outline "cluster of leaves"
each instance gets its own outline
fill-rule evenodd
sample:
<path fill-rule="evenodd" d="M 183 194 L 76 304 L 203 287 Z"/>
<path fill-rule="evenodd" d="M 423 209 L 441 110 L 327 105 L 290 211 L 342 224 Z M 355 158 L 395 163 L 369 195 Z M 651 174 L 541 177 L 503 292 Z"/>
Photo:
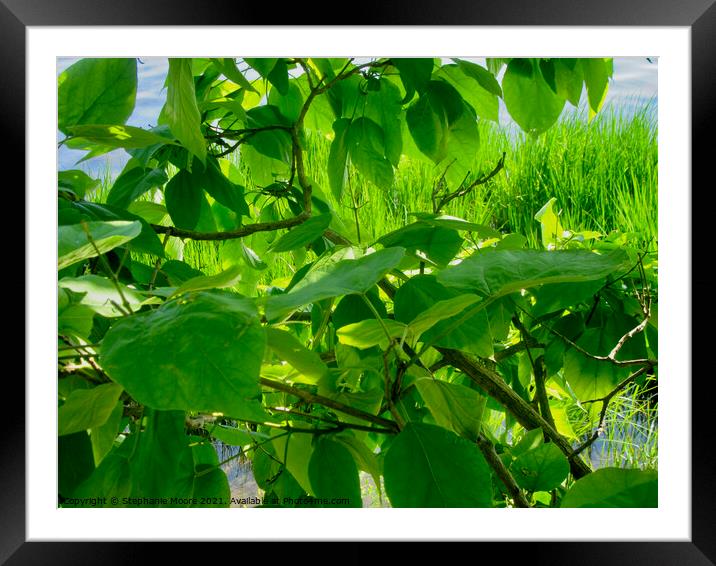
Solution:
<path fill-rule="evenodd" d="M 571 428 L 564 405 L 575 401 L 591 407 L 601 427 L 608 401 L 630 383 L 656 372 L 655 259 L 630 247 L 627 236 L 571 232 L 562 228 L 552 200 L 537 216 L 543 230 L 543 248 L 525 250 L 525 238 L 443 214 L 440 207 L 500 171 L 474 175 L 469 169 L 479 146 L 477 120 L 496 120 L 500 97 L 521 128 L 536 134 L 553 125 L 566 103 L 578 104 L 584 87 L 593 113 L 602 105 L 612 67 L 609 59 L 492 59 L 486 68 L 466 60 L 400 59 L 261 59 L 170 59 L 165 103 L 155 129 L 126 126 L 136 100 L 136 59 L 83 59 L 59 77 L 59 126 L 69 147 L 87 150 L 90 158 L 122 147 L 132 157 L 101 204 L 85 200 L 97 183 L 77 169 L 58 173 L 59 494 L 63 505 L 77 505 L 99 496 L 111 506 L 226 506 L 231 490 L 213 443 L 233 445 L 250 460 L 267 505 L 361 506 L 359 471 L 369 474 L 394 507 L 589 506 L 656 506 L 656 472 L 614 469 L 593 471 L 580 455 L 597 436 L 579 442 Z M 332 206 L 312 178 L 305 137 L 309 130 L 332 139 L 328 175 L 333 196 L 342 199 L 352 171 L 387 190 L 402 159 L 427 160 L 437 168 L 433 211 L 415 211 L 412 222 L 366 246 L 354 244 L 354 229 Z M 182 240 L 219 240 L 223 272 L 209 275 L 182 261 Z M 282 254 L 294 263 L 294 277 L 258 286 L 262 273 Z"/>

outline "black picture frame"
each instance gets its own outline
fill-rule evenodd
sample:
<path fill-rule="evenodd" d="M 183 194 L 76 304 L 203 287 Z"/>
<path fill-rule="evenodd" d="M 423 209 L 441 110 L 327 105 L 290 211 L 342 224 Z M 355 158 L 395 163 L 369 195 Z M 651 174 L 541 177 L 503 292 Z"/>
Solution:
<path fill-rule="evenodd" d="M 716 124 L 712 107 L 716 105 L 716 51 L 712 43 L 716 35 L 716 5 L 713 0 L 681 0 L 673 2 L 646 0 L 587 2 L 583 0 L 545 0 L 527 3 L 523 0 L 477 1 L 468 0 L 363 2 L 359 10 L 336 6 L 318 12 L 302 8 L 280 9 L 275 5 L 219 0 L 204 4 L 185 0 L 0 0 L 0 123 L 4 139 L 12 141 L 3 152 L 5 164 L 26 163 L 25 136 L 25 103 L 26 27 L 31 26 L 104 25 L 261 25 L 266 24 L 325 25 L 452 25 L 683 26 L 691 29 L 692 125 L 692 187 L 703 187 L 700 194 L 712 188 L 713 136 Z M 711 372 L 691 369 L 693 355 L 687 352 L 682 379 L 692 378 L 692 536 L 690 542 L 602 542 L 488 543 L 511 562 L 594 565 L 610 564 L 693 565 L 716 564 L 716 459 L 712 433 L 713 377 Z M 145 543 L 25 542 L 25 409 L 18 401 L 26 394 L 21 382 L 6 372 L 5 393 L 13 380 L 19 390 L 4 405 L 5 418 L 0 463 L 1 492 L 0 511 L 0 564 L 67 564 L 124 563 L 141 561 L 159 550 L 162 562 L 188 558 L 186 545 L 166 545 L 148 550 Z M 710 226 L 710 206 L 692 207 L 692 259 L 711 257 L 706 248 L 711 242 L 707 233 L 697 237 L 697 228 Z M 325 557 L 362 563 L 377 556 L 372 543 L 350 543 L 356 549 L 342 548 L 336 556 L 328 549 Z M 713 286 L 706 268 L 691 270 L 692 296 L 707 301 Z M 708 351 L 711 332 L 698 331 L 693 317 L 692 352 Z M 306 552 L 281 549 L 280 554 L 259 547 L 256 552 L 295 558 Z M 239 559 L 233 550 L 231 555 L 215 552 L 205 557 L 210 560 Z M 585 525 L 585 536 L 599 536 L 599 524 Z M 238 553 L 255 552 L 245 542 Z M 424 552 L 422 545 L 410 545 L 410 549 Z M 18 186 L 24 185 L 24 173 L 19 173 Z M 695 195 L 691 187 L 683 187 L 685 194 Z M 14 171 L 24 171 L 20 166 L 12 165 Z"/>

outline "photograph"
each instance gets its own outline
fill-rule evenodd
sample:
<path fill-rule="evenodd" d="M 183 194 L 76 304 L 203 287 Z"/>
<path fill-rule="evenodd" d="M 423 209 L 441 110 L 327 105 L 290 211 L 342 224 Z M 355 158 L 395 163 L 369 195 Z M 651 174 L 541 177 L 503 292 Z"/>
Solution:
<path fill-rule="evenodd" d="M 659 53 L 649 56 L 434 56 L 276 57 L 100 56 L 56 56 L 57 246 L 57 508 L 499 508 L 498 515 L 515 508 L 659 508 Z"/>

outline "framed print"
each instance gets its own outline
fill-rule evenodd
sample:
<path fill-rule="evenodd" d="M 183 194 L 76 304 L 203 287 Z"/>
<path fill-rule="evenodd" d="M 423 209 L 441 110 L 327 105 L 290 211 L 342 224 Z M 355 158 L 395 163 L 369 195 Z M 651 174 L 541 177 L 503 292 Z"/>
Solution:
<path fill-rule="evenodd" d="M 7 151 L 8 170 L 25 160 L 26 276 L 25 404 L 11 403 L 3 454 L 4 504 L 0 556 L 10 564 L 120 557 L 139 548 L 135 541 L 422 541 L 521 542 L 508 548 L 532 560 L 709 564 L 716 560 L 708 374 L 692 370 L 692 355 L 710 335 L 691 326 L 693 294 L 711 291 L 705 268 L 694 278 L 691 264 L 710 237 L 691 237 L 691 227 L 709 224 L 691 211 L 692 188 L 709 166 L 716 10 L 707 0 L 670 7 L 609 2 L 590 12 L 556 0 L 535 8 L 515 2 L 476 7 L 455 3 L 384 6 L 376 16 L 342 14 L 340 26 L 263 12 L 224 20 L 230 6 L 143 5 L 1 1 L 4 133 L 15 142 Z M 360 544 L 355 555 L 369 558 L 371 545 Z"/>

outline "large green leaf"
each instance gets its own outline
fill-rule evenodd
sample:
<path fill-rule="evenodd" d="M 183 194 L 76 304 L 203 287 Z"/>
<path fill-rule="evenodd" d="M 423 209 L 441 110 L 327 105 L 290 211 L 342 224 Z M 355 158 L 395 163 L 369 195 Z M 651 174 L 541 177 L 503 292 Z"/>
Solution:
<path fill-rule="evenodd" d="M 69 127 L 84 124 L 123 124 L 131 115 L 135 105 L 137 81 L 137 63 L 135 58 L 85 58 L 75 63 L 66 69 L 58 78 L 58 128 L 67 135 Z"/>
<path fill-rule="evenodd" d="M 390 319 L 368 319 L 356 323 L 345 325 L 338 329 L 336 333 L 341 343 L 361 349 L 365 349 L 378 345 L 382 349 L 386 349 L 391 340 L 408 336 L 407 331 L 408 329 L 406 325 Z"/>
<path fill-rule="evenodd" d="M 406 91 L 406 102 L 410 100 L 415 92 L 422 93 L 428 86 L 434 65 L 434 60 L 431 58 L 391 58 L 393 64 L 399 71 L 401 80 Z"/>
<path fill-rule="evenodd" d="M 308 433 L 292 433 L 287 435 L 282 431 L 278 429 L 271 429 L 271 436 L 277 437 L 270 444 L 274 452 L 274 456 L 279 462 L 283 463 L 304 491 L 309 494 L 313 494 L 309 476 L 309 465 L 313 449 L 312 443 L 313 435 Z"/>
<path fill-rule="evenodd" d="M 167 176 L 163 169 L 155 168 L 147 168 L 137 167 L 123 173 L 116 179 L 111 188 L 106 200 L 108 204 L 117 206 L 121 208 L 126 208 L 136 199 L 152 188 L 164 185 L 167 181 Z"/>
<path fill-rule="evenodd" d="M 166 138 L 144 129 L 125 125 L 92 124 L 68 127 L 67 131 L 68 135 L 85 143 L 94 144 L 114 149 L 115 148 L 135 149 L 174 143 L 172 139 Z"/>
<path fill-rule="evenodd" d="M 385 457 L 384 468 L 385 488 L 393 507 L 490 507 L 492 503 L 492 483 L 489 468 L 476 444 L 470 442 L 441 427 L 422 423 L 412 423 L 407 424 L 390 446 Z"/>
<path fill-rule="evenodd" d="M 459 265 L 446 269 L 438 274 L 437 280 L 446 286 L 473 291 L 486 296 L 500 296 L 539 285 L 550 283 L 583 282 L 600 279 L 626 266 L 627 256 L 622 250 L 616 250 L 602 255 L 584 250 L 539 251 L 535 250 L 480 250 L 462 261 Z"/>
<path fill-rule="evenodd" d="M 511 60 L 505 73 L 502 83 L 505 104 L 510 115 L 525 132 L 540 133 L 546 130 L 554 124 L 561 113 L 564 106 L 565 100 L 553 92 L 543 77 L 538 65 L 533 60 L 516 58 Z"/>
<path fill-rule="evenodd" d="M 537 491 L 548 491 L 559 486 L 569 473 L 569 464 L 564 454 L 554 443 L 540 443 L 540 445 L 519 455 L 511 465 L 511 472 L 517 484 L 522 488 L 532 492 Z"/>
<path fill-rule="evenodd" d="M 240 71 L 237 67 L 235 59 L 231 58 L 212 58 L 211 60 L 215 67 L 227 78 L 239 86 L 253 92 L 257 92 L 256 90 Z"/>
<path fill-rule="evenodd" d="M 557 94 L 561 97 L 567 99 L 573 106 L 577 107 L 582 94 L 584 78 L 580 60 L 572 58 L 554 58 L 555 81 L 557 89 Z"/>
<path fill-rule="evenodd" d="M 324 299 L 352 293 L 363 293 L 375 285 L 387 272 L 396 267 L 405 254 L 405 249 L 398 247 L 378 251 L 356 260 L 347 259 L 337 262 L 325 270 L 316 270 L 309 273 L 288 293 L 268 297 L 266 304 L 266 317 L 270 320 L 275 320 L 302 306 Z"/>
<path fill-rule="evenodd" d="M 607 95 L 609 71 L 606 60 L 602 58 L 585 58 L 580 60 L 581 66 L 584 76 L 584 80 L 588 96 L 590 110 L 590 114 L 597 113 L 601 108 Z"/>
<path fill-rule="evenodd" d="M 207 162 L 205 169 L 200 172 L 193 170 L 194 181 L 198 184 L 219 203 L 239 215 L 249 216 L 249 210 L 244 197 L 244 187 L 231 181 L 223 172 L 219 163 L 211 157 Z M 227 164 L 226 170 L 231 174 L 231 164 Z"/>
<path fill-rule="evenodd" d="M 562 500 L 561 507 L 644 508 L 653 508 L 658 507 L 658 476 L 656 471 L 643 471 L 635 469 L 602 468 L 578 480 L 567 493 Z"/>
<path fill-rule="evenodd" d="M 100 183 L 99 179 L 95 179 L 88 176 L 83 170 L 72 170 L 58 171 L 58 188 L 72 191 L 77 198 L 82 198 L 90 191 L 96 188 Z"/>
<path fill-rule="evenodd" d="M 383 142 L 385 157 L 397 168 L 402 152 L 402 134 L 401 119 L 402 109 L 400 92 L 398 87 L 385 78 L 381 78 L 378 83 L 378 90 L 368 90 L 365 111 L 365 117 L 378 124 L 382 129 L 384 136 Z"/>
<path fill-rule="evenodd" d="M 468 387 L 455 383 L 450 383 L 430 378 L 420 378 L 414 383 L 438 425 L 453 431 L 467 440 L 476 441 L 481 431 L 483 413 L 487 401 L 487 397 Z"/>
<path fill-rule="evenodd" d="M 100 465 L 105 456 L 110 452 L 120 431 L 121 422 L 123 417 L 124 404 L 121 398 L 115 405 L 107 420 L 101 425 L 93 427 L 90 431 L 90 438 L 93 450 L 94 460 L 96 466 Z"/>
<path fill-rule="evenodd" d="M 131 310 L 136 312 L 140 309 L 145 297 L 135 290 L 130 288 L 123 284 L 116 284 L 108 278 L 91 274 L 73 278 L 65 277 L 58 282 L 58 287 L 80 294 L 79 304 L 88 307 L 94 312 L 106 317 L 116 317 L 126 315 L 115 305 L 125 306 L 125 301 Z M 121 293 L 117 289 L 118 285 Z"/>
<path fill-rule="evenodd" d="M 196 182 L 196 178 L 189 171 L 181 170 L 166 184 L 165 191 L 165 202 L 167 210 L 175 226 L 185 229 L 194 229 L 199 221 L 203 196 L 202 189 Z"/>
<path fill-rule="evenodd" d="M 394 308 L 396 320 L 411 324 L 418 318 L 417 326 L 424 326 L 424 313 L 435 307 L 439 313 L 446 313 L 463 300 L 465 304 L 473 303 L 471 298 L 457 298 L 472 296 L 462 294 L 458 291 L 441 285 L 434 275 L 420 275 L 413 277 L 399 288 L 394 298 Z M 439 346 L 467 351 L 488 358 L 493 352 L 491 328 L 486 311 L 482 310 L 457 326 L 454 326 L 464 313 L 458 313 L 439 321 L 423 332 L 421 340 Z"/>
<path fill-rule="evenodd" d="M 58 269 L 62 269 L 73 264 L 98 255 L 98 253 L 103 254 L 125 243 L 138 236 L 141 230 L 141 225 L 139 221 L 112 221 L 108 222 L 85 222 L 78 224 L 58 226 Z"/>
<path fill-rule="evenodd" d="M 154 500 L 152 506 L 161 507 L 188 507 L 187 500 L 192 496 L 194 485 L 194 461 L 188 438 L 185 432 L 185 413 L 181 411 L 163 411 L 147 410 L 146 428 L 138 433 L 137 447 L 130 461 L 132 480 L 131 498 L 150 498 Z M 128 506 L 147 507 L 146 503 L 136 500 Z M 173 497 L 186 502 L 172 502 Z"/>
<path fill-rule="evenodd" d="M 416 316 L 409 324 L 409 330 L 417 337 L 434 326 L 443 319 L 454 317 L 481 299 L 473 294 L 461 294 L 451 298 L 438 301 Z"/>
<path fill-rule="evenodd" d="M 211 289 L 217 289 L 234 287 L 241 280 L 242 270 L 240 266 L 236 265 L 228 268 L 220 273 L 210 276 L 203 275 L 192 278 L 180 285 L 171 295 L 173 297 L 190 292 Z"/>
<path fill-rule="evenodd" d="M 293 250 L 307 245 L 313 242 L 324 234 L 330 223 L 333 216 L 329 213 L 310 217 L 309 219 L 284 234 L 269 247 L 269 251 L 276 252 L 284 252 Z"/>
<path fill-rule="evenodd" d="M 499 109 L 498 96 L 501 96 L 501 90 L 499 90 L 499 95 L 486 89 L 475 77 L 471 76 L 472 72 L 472 67 L 464 67 L 459 64 L 450 64 L 440 67 L 434 76 L 445 80 L 455 87 L 466 102 L 471 105 L 475 111 L 480 117 L 497 122 L 498 120 Z M 495 80 L 488 71 L 470 62 L 470 64 L 482 70 Z M 468 63 L 464 60 L 459 63 Z M 499 84 L 497 84 L 497 89 L 500 89 Z M 475 73 L 481 75 L 479 71 Z"/>
<path fill-rule="evenodd" d="M 450 136 L 450 128 L 462 115 L 464 111 L 464 102 L 457 90 L 446 82 L 433 80 L 428 83 L 427 89 L 414 104 L 409 107 L 406 114 L 406 120 L 411 135 L 420 151 L 436 163 L 441 161 L 448 155 L 448 144 Z"/>
<path fill-rule="evenodd" d="M 331 144 L 328 160 L 327 171 L 330 186 L 333 194 L 337 201 L 340 202 L 347 173 L 346 169 L 348 156 L 348 134 L 350 126 L 350 120 L 345 118 L 340 118 L 333 123 L 334 138 Z"/>
<path fill-rule="evenodd" d="M 441 267 L 445 267 L 455 256 L 462 246 L 463 240 L 456 230 L 435 225 L 422 221 L 418 221 L 386 234 L 376 241 L 387 248 L 397 246 L 402 247 L 422 261 L 427 260 Z"/>
<path fill-rule="evenodd" d="M 93 221 L 97 220 L 104 221 L 138 221 L 141 225 L 141 229 L 139 234 L 126 243 L 128 249 L 142 253 L 148 253 L 164 258 L 164 249 L 158 236 L 145 219 L 129 211 L 112 205 L 95 203 L 82 200 L 77 202 L 67 202 L 67 206 L 61 208 L 58 212 L 58 225 L 78 224 L 82 220 Z"/>
<path fill-rule="evenodd" d="M 90 476 L 79 485 L 72 494 L 72 498 L 77 498 L 77 503 L 67 506 L 88 507 L 100 507 L 115 508 L 123 505 L 123 499 L 130 496 L 132 485 L 131 467 L 128 459 L 120 455 L 110 453 L 99 465 Z M 96 505 L 92 505 L 92 500 L 96 501 Z"/>
<path fill-rule="evenodd" d="M 347 141 L 349 149 L 349 154 L 351 162 L 364 177 L 380 188 L 389 189 L 393 182 L 393 166 L 386 156 L 385 136 L 382 127 L 369 118 L 360 117 L 353 120 L 349 128 Z"/>
<path fill-rule="evenodd" d="M 201 130 L 201 116 L 198 109 L 193 76 L 191 59 L 175 58 L 170 58 L 167 80 L 167 101 L 161 113 L 160 120 L 167 124 L 173 134 L 187 150 L 204 162 L 207 154 L 206 143 Z"/>
<path fill-rule="evenodd" d="M 315 496 L 326 500 L 323 507 L 362 507 L 360 484 L 357 466 L 351 452 L 341 444 L 323 436 L 317 438 L 308 466 L 309 479 Z"/>
<path fill-rule="evenodd" d="M 138 402 L 156 409 L 176 409 L 223 413 L 229 416 L 253 420 L 261 416 L 255 401 L 260 396 L 259 375 L 266 339 L 252 303 L 246 299 L 226 293 L 199 292 L 165 303 L 157 309 L 120 320 L 106 334 L 101 347 L 101 358 L 104 370 Z"/>
<path fill-rule="evenodd" d="M 286 362 L 307 378 L 317 381 L 328 373 L 328 368 L 317 353 L 306 348 L 290 333 L 279 329 L 268 327 L 266 328 L 267 342 L 268 347 L 282 360 Z"/>
<path fill-rule="evenodd" d="M 62 436 L 98 427 L 106 422 L 114 409 L 122 390 L 122 386 L 112 383 L 100 385 L 91 389 L 76 389 L 70 394 L 65 402 L 58 410 L 58 435 Z"/>

